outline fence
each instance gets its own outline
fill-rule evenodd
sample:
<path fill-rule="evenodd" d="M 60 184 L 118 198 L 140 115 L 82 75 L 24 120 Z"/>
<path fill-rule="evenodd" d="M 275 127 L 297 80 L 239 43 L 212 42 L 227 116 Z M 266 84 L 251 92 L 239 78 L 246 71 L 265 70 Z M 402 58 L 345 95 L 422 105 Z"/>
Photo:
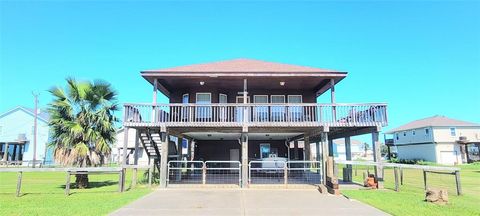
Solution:
<path fill-rule="evenodd" d="M 249 168 L 249 184 L 286 184 L 287 175 L 284 175 L 287 171 L 286 161 L 250 161 L 248 166 Z"/>
<path fill-rule="evenodd" d="M 205 168 L 206 172 L 205 181 L 206 184 L 236 184 L 241 185 L 241 165 L 239 161 L 205 161 Z"/>
<path fill-rule="evenodd" d="M 340 179 L 351 179 L 352 182 L 363 185 L 363 182 L 367 175 L 374 172 L 375 167 L 381 167 L 383 172 L 383 182 L 385 187 L 399 192 L 404 185 L 411 190 L 423 191 L 430 187 L 447 188 L 450 192 L 454 192 L 458 195 L 462 194 L 460 178 L 460 168 L 452 167 L 431 166 L 390 163 L 383 163 L 360 161 L 336 161 L 336 163 L 341 165 L 345 169 L 351 169 L 352 176 L 344 176 L 349 172 L 337 172 Z"/>
<path fill-rule="evenodd" d="M 287 180 L 287 184 L 321 184 L 322 180 L 321 176 L 322 170 L 321 162 L 317 161 L 287 161 L 287 169 L 288 175 Z"/>
<path fill-rule="evenodd" d="M 205 163 L 202 161 L 168 161 L 168 175 L 167 184 L 204 184 L 204 179 Z"/>

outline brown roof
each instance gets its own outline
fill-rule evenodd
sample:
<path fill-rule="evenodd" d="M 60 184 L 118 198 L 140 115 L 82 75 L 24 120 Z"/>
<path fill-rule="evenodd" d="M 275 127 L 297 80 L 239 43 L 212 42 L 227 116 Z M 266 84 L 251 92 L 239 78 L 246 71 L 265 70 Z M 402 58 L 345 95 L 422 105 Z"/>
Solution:
<path fill-rule="evenodd" d="M 434 116 L 414 121 L 393 129 L 386 132 L 388 134 L 400 131 L 403 131 L 413 129 L 427 127 L 436 126 L 443 127 L 441 126 L 451 127 L 472 126 L 479 126 L 480 128 L 480 124 L 473 123 L 454 119 L 439 115 Z"/>
<path fill-rule="evenodd" d="M 318 72 L 340 72 L 334 70 L 317 68 L 305 66 L 292 65 L 288 64 L 262 61 L 261 60 L 247 59 L 241 58 L 243 59 L 237 59 L 215 62 L 182 66 L 175 67 L 155 70 L 147 70 L 143 72 Z"/>

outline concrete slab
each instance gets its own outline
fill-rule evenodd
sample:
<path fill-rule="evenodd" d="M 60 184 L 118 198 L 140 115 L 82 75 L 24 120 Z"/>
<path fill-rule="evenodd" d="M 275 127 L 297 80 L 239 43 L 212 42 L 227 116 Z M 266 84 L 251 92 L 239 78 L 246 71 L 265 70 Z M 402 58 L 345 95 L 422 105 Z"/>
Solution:
<path fill-rule="evenodd" d="M 174 189 L 160 189 L 112 213 L 111 215 L 218 215 L 273 215 L 277 216 L 288 215 L 366 215 L 371 216 L 387 214 L 377 209 L 357 201 L 353 201 L 341 196 L 324 195 L 313 189 L 205 189 L 182 189 L 176 188 Z"/>

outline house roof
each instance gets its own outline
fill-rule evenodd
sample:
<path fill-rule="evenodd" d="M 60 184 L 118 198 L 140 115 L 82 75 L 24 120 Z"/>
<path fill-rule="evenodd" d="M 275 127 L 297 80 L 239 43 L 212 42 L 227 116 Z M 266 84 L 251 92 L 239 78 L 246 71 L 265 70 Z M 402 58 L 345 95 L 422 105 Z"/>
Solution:
<path fill-rule="evenodd" d="M 0 118 L 8 115 L 14 112 L 19 110 L 23 111 L 32 116 L 34 116 L 35 112 L 33 108 L 30 108 L 22 106 L 18 106 L 4 113 L 0 114 Z M 47 123 L 48 123 L 49 119 L 49 115 L 47 111 L 39 109 L 38 118 L 38 119 Z"/>
<path fill-rule="evenodd" d="M 153 70 L 147 70 L 142 72 L 277 72 L 281 73 L 300 72 L 340 72 L 334 70 L 318 68 L 312 67 L 270 62 L 251 59 L 241 58 L 239 59 L 228 60 L 208 63 L 197 64 L 168 68 Z"/>
<path fill-rule="evenodd" d="M 390 130 L 385 133 L 390 134 L 396 132 L 419 128 L 428 127 L 436 127 L 434 126 L 443 127 L 452 127 L 473 126 L 479 126 L 480 128 L 480 124 L 454 119 L 444 116 L 440 115 L 436 115 L 434 116 L 422 119 L 416 120 L 401 126 Z"/>

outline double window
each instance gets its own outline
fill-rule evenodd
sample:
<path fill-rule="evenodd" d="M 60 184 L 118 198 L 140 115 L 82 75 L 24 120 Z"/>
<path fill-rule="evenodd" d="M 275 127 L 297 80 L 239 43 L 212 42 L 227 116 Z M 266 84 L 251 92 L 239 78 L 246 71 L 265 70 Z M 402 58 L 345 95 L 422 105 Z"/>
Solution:
<path fill-rule="evenodd" d="M 268 107 L 267 105 L 265 106 L 258 106 L 254 107 L 254 121 L 268 121 Z M 254 95 L 254 103 L 259 104 L 268 104 L 268 95 Z"/>
<path fill-rule="evenodd" d="M 452 127 L 451 129 L 450 127 L 450 135 L 454 137 L 456 136 L 456 128 Z"/>
<path fill-rule="evenodd" d="M 271 95 L 271 104 L 272 102 L 271 109 L 271 117 L 272 121 L 284 121 L 286 112 L 285 107 L 283 104 L 285 103 L 285 96 L 283 95 Z"/>

